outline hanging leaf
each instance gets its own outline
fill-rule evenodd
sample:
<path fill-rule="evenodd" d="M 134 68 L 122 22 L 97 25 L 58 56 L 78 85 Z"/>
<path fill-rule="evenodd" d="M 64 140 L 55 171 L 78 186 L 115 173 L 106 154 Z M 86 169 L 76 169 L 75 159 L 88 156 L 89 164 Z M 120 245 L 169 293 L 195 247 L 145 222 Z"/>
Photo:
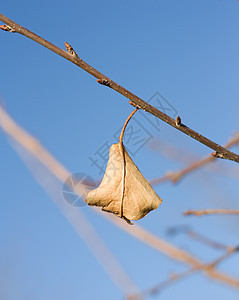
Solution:
<path fill-rule="evenodd" d="M 113 213 L 127 221 L 132 220 L 137 220 L 142 218 L 148 214 L 151 211 L 158 208 L 162 201 L 160 197 L 156 194 L 152 187 L 139 170 L 130 157 L 122 143 L 120 142 L 111 146 L 109 152 L 109 158 L 105 173 L 102 181 L 98 188 L 91 191 L 87 194 L 86 201 L 89 205 L 102 207 L 102 210 Z"/>

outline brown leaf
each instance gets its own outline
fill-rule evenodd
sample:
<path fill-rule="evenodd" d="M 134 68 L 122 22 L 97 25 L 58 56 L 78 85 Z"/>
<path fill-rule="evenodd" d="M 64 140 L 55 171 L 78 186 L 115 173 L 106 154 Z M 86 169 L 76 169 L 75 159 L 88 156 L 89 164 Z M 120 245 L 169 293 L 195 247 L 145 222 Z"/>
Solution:
<path fill-rule="evenodd" d="M 152 187 L 139 170 L 132 160 L 124 147 L 125 163 L 125 181 L 123 201 L 123 206 L 121 207 L 122 201 L 124 166 L 124 162 L 120 146 L 120 142 L 112 145 L 109 152 L 109 158 L 105 173 L 102 181 L 98 188 L 91 191 L 87 194 L 86 201 L 89 205 L 102 207 L 102 210 L 116 214 L 118 217 L 122 217 L 127 220 L 137 220 L 142 218 L 148 214 L 152 210 L 156 209 L 162 201 L 160 197 L 155 192 Z M 121 208 L 122 207 L 122 215 L 121 212 Z"/>

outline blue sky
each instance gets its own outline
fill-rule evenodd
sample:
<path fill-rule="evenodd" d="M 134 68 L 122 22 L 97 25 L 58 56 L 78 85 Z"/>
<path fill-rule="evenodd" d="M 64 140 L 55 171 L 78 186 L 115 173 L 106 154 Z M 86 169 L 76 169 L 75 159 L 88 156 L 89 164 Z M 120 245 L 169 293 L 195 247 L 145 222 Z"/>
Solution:
<path fill-rule="evenodd" d="M 25 1 L 14 1 L 1 3 L 1 13 L 62 48 L 65 41 L 71 44 L 80 57 L 106 75 L 147 101 L 158 92 L 164 96 L 181 117 L 183 123 L 221 144 L 225 143 L 238 128 L 238 111 L 239 41 L 238 37 L 239 19 L 239 4 L 236 0 L 188 1 L 165 0 L 157 1 Z M 64 165 L 73 173 L 79 172 L 87 174 L 97 181 L 102 177 L 97 167 L 93 166 L 90 157 L 96 157 L 99 150 L 104 144 L 116 142 L 115 137 L 132 109 L 125 98 L 113 91 L 96 83 L 96 79 L 69 62 L 23 36 L 0 32 L 1 102 L 11 116 L 24 128 L 35 137 Z M 122 299 L 122 293 L 111 281 L 106 273 L 45 192 L 35 180 L 11 146 L 7 138 L 1 133 L 0 177 L 2 185 L 0 207 L 0 252 L 1 298 L 5 300 L 38 299 Z M 186 218 L 181 215 L 184 210 L 221 207 L 238 209 L 238 179 L 229 175 L 238 173 L 238 166 L 232 162 L 219 160 L 218 164 L 222 170 L 228 170 L 227 175 L 207 168 L 193 173 L 175 186 L 168 182 L 154 188 L 163 200 L 160 208 L 136 223 L 207 261 L 216 258 L 220 252 L 194 242 L 182 235 L 172 238 L 166 234 L 168 227 L 185 224 L 202 233 L 226 244 L 234 245 L 238 243 L 238 218 L 225 216 L 198 218 Z M 183 266 L 158 253 L 130 237 L 87 207 L 79 208 L 84 212 L 103 239 L 138 286 L 145 289 L 167 278 L 171 272 L 183 270 Z M 131 157 L 147 179 L 159 177 L 169 170 L 177 170 L 186 165 L 183 161 L 169 159 L 158 151 L 152 150 L 151 143 L 159 141 L 170 144 L 186 154 L 191 153 L 200 159 L 212 151 L 160 121 L 158 129 L 151 124 L 156 120 L 147 114 L 147 120 L 138 112 L 131 123 L 142 127 L 140 134 L 150 140 Z M 192 293 L 195 299 L 237 299 L 237 291 L 211 281 L 199 273 L 167 289 L 154 299 L 191 299 Z M 236 255 L 220 266 L 221 270 L 239 277 Z M 60 191 L 61 185 L 56 183 Z"/>

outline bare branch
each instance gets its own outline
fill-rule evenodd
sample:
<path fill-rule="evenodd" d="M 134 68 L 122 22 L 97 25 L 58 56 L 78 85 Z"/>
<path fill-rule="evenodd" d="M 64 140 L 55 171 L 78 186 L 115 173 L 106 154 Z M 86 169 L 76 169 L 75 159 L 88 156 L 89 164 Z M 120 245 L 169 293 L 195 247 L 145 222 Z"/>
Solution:
<path fill-rule="evenodd" d="M 193 230 L 188 226 L 184 225 L 180 225 L 182 226 L 176 226 L 169 228 L 168 233 L 168 234 L 173 235 L 180 233 L 184 233 L 185 234 L 192 239 L 214 248 L 216 249 L 227 250 L 232 247 L 215 241 L 210 238 L 206 237 L 203 235 Z"/>
<path fill-rule="evenodd" d="M 154 179 L 150 181 L 151 185 L 156 185 L 162 183 L 162 182 L 171 180 L 174 184 L 180 180 L 186 175 L 202 167 L 207 164 L 216 160 L 216 154 L 212 154 L 214 155 L 210 155 L 204 158 L 194 162 L 188 166 L 179 171 L 171 172 L 167 172 L 164 176 Z M 230 139 L 230 141 L 223 147 L 228 148 L 229 148 L 238 144 L 239 144 L 239 134 L 237 131 L 234 135 L 234 137 Z"/>
<path fill-rule="evenodd" d="M 149 289 L 147 289 L 137 294 L 131 295 L 131 298 L 128 297 L 127 299 L 133 299 L 135 300 L 142 299 L 142 297 L 152 296 L 159 293 L 166 288 L 170 286 L 176 282 L 192 275 L 196 272 L 203 271 L 209 269 L 214 269 L 218 264 L 222 262 L 233 254 L 234 253 L 239 251 L 238 247 L 233 247 L 228 249 L 228 251 L 216 259 L 209 263 L 199 265 L 183 272 L 178 274 L 176 273 L 171 275 L 169 278 L 162 282 Z"/>
<path fill-rule="evenodd" d="M 123 230 L 137 239 L 174 260 L 185 263 L 192 266 L 193 268 L 197 268 L 201 266 L 206 265 L 195 257 L 187 252 L 165 241 L 143 228 L 138 225 L 134 224 L 134 226 L 129 226 L 124 222 L 119 219 L 113 217 L 109 215 L 103 215 L 108 219 L 114 224 Z M 234 287 L 238 289 L 239 287 L 239 280 L 232 277 L 228 275 L 218 271 L 212 268 L 204 268 L 203 270 L 207 276 L 214 280 L 218 281 L 223 283 Z"/>
<path fill-rule="evenodd" d="M 192 268 L 190 269 L 178 274 L 176 273 L 170 275 L 169 278 L 164 281 L 159 283 L 151 288 L 148 289 L 143 291 L 140 293 L 132 295 L 129 295 L 133 298 L 127 298 L 130 299 L 137 300 L 148 297 L 149 296 L 153 296 L 161 292 L 165 289 L 177 282 L 181 280 L 186 278 L 196 272 L 196 268 Z"/>
<path fill-rule="evenodd" d="M 210 238 L 206 237 L 199 233 L 192 230 L 189 230 L 186 232 L 189 237 L 202 243 L 209 246 L 214 248 L 217 249 L 226 250 L 230 248 L 230 246 L 225 245 L 221 243 L 215 241 Z"/>
<path fill-rule="evenodd" d="M 16 32 L 21 34 L 44 46 L 45 47 L 75 64 L 80 67 L 93 76 L 97 78 L 99 83 L 106 85 L 124 96 L 133 102 L 139 108 L 152 114 L 163 121 L 184 133 L 203 144 L 212 149 L 222 158 L 232 160 L 239 163 L 239 155 L 232 152 L 224 148 L 218 144 L 209 139 L 181 123 L 180 124 L 172 118 L 156 108 L 152 106 L 140 98 L 101 73 L 85 62 L 80 58 L 69 53 L 65 51 L 51 43 L 32 32 L 21 26 L 8 18 L 2 14 L 0 14 L 0 20 L 12 28 Z"/>
<path fill-rule="evenodd" d="M 222 214 L 237 215 L 239 214 L 239 210 L 227 209 L 207 209 L 205 210 L 189 210 L 184 212 L 184 215 L 187 216 L 191 215 L 198 216 L 216 214 Z"/>

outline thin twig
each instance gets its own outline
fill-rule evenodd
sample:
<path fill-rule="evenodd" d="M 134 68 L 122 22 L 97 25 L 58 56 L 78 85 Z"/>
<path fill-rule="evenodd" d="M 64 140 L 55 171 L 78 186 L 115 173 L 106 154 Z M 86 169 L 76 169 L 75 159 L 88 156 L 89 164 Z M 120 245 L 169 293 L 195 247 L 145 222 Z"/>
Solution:
<path fill-rule="evenodd" d="M 162 239 L 136 224 L 133 226 L 128 226 L 118 218 L 114 218 L 109 214 L 103 216 L 110 220 L 114 224 L 132 236 L 137 239 L 170 258 L 177 261 L 185 263 L 193 267 L 197 267 L 205 264 L 187 252 L 163 240 Z M 204 269 L 206 275 L 212 279 L 239 289 L 239 280 L 232 277 L 226 274 L 211 268 L 206 268 L 208 269 Z"/>
<path fill-rule="evenodd" d="M 216 267 L 217 266 L 224 261 L 229 257 L 236 252 L 238 252 L 239 248 L 238 246 L 234 247 L 228 247 L 228 250 L 218 258 L 216 259 L 212 262 L 207 264 L 205 268 L 211 269 L 215 269 Z"/>
<path fill-rule="evenodd" d="M 207 164 L 216 160 L 215 156 L 210 155 L 206 157 L 190 164 L 190 165 L 186 167 L 181 170 L 173 172 L 174 171 L 167 172 L 164 176 L 154 179 L 153 179 L 149 182 L 153 185 L 156 185 L 161 183 L 167 181 L 171 180 L 173 183 L 177 183 L 180 180 L 186 175 L 202 167 Z M 237 132 L 236 131 L 235 136 L 236 137 L 231 138 L 229 142 L 223 147 L 228 148 L 229 148 L 238 144 L 239 142 L 239 133 Z"/>
<path fill-rule="evenodd" d="M 130 299 L 135 299 L 133 300 L 142 299 L 142 297 L 144 297 L 156 295 L 169 286 L 176 282 L 192 275 L 196 272 L 202 271 L 213 269 L 234 253 L 238 251 L 238 247 L 230 247 L 232 248 L 228 248 L 227 252 L 226 252 L 216 259 L 209 263 L 203 264 L 196 266 L 178 274 L 174 274 L 164 281 L 156 285 L 137 294 L 130 295 Z"/>
<path fill-rule="evenodd" d="M 217 242 L 193 230 L 188 226 L 180 225 L 182 226 L 176 226 L 169 228 L 168 233 L 168 234 L 173 235 L 180 233 L 184 233 L 185 234 L 189 237 L 197 241 L 214 248 L 217 249 L 223 250 L 227 250 L 232 247 L 224 244 Z"/>
<path fill-rule="evenodd" d="M 183 214 L 187 216 L 191 215 L 198 216 L 216 214 L 224 214 L 235 215 L 239 215 L 239 210 L 227 209 L 206 209 L 204 210 L 189 210 L 184 212 Z"/>
<path fill-rule="evenodd" d="M 125 186 L 126 168 L 125 151 L 123 144 L 123 139 L 124 133 L 128 123 L 133 116 L 136 112 L 138 109 L 137 107 L 128 117 L 126 121 L 125 122 L 120 135 L 119 139 L 119 143 L 122 156 L 123 162 L 123 168 L 122 185 L 122 189 L 121 206 L 120 217 L 124 219 L 128 224 L 133 225 L 133 223 L 125 217 L 123 215 L 123 206 L 125 191 Z"/>
<path fill-rule="evenodd" d="M 186 278 L 191 275 L 196 271 L 196 268 L 192 268 L 190 269 L 185 271 L 178 274 L 172 274 L 169 278 L 164 281 L 159 283 L 151 288 L 145 290 L 137 294 L 129 295 L 127 299 L 134 300 L 138 300 L 146 298 L 150 296 L 153 296 L 159 293 L 166 288 L 183 279 Z"/>
<path fill-rule="evenodd" d="M 61 181 L 64 182 L 67 177 L 71 174 L 38 142 L 18 125 L 13 120 L 0 106 L 0 125 L 5 133 L 12 138 L 32 154 L 38 160 L 44 165 L 45 165 L 52 174 Z M 202 264 L 202 262 L 187 252 L 167 242 L 143 228 L 137 225 L 129 226 L 123 221 L 108 214 L 102 214 L 100 209 L 95 208 L 94 210 L 98 212 L 102 216 L 107 219 L 127 233 L 137 239 L 146 244 L 150 247 L 170 258 L 177 261 L 194 267 Z M 233 287 L 239 289 L 239 280 L 231 276 L 215 270 L 205 270 L 207 276 L 213 279 Z M 37 148 L 33 146 L 37 144 Z M 61 173 L 61 176 L 57 175 Z M 77 188 L 76 192 L 78 192 Z"/>
<path fill-rule="evenodd" d="M 189 230 L 186 232 L 189 237 L 202 243 L 211 247 L 216 248 L 214 249 L 219 249 L 224 250 L 230 248 L 228 247 L 231 247 L 226 245 L 215 241 L 210 238 L 206 237 L 199 233 L 192 230 Z"/>
<path fill-rule="evenodd" d="M 239 162 L 239 155 L 232 152 L 224 148 L 218 144 L 209 139 L 188 127 L 180 122 L 180 126 L 178 120 L 175 120 L 161 111 L 154 107 L 149 104 L 137 96 L 115 82 L 85 62 L 80 58 L 78 56 L 74 56 L 51 43 L 32 32 L 21 26 L 8 18 L 2 14 L 0 14 L 0 20 L 7 24 L 16 32 L 21 34 L 44 46 L 45 47 L 75 64 L 80 67 L 93 76 L 97 78 L 99 83 L 105 82 L 107 86 L 113 89 L 124 96 L 129 99 L 139 108 L 152 114 L 163 121 L 184 133 L 215 151 L 219 157 L 237 162 Z"/>

